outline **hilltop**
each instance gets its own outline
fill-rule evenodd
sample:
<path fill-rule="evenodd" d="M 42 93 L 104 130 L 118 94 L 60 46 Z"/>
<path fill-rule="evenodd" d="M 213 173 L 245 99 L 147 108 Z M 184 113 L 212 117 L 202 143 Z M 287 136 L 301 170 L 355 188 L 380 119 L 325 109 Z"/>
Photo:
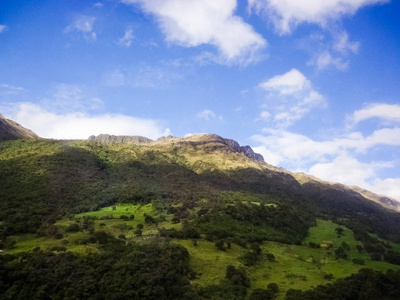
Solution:
<path fill-rule="evenodd" d="M 0 113 L 0 141 L 11 140 L 21 139 L 28 138 L 38 138 L 38 136 L 32 131 L 23 127 L 23 126 L 19 124 L 14 121 L 7 119 L 2 115 Z"/>

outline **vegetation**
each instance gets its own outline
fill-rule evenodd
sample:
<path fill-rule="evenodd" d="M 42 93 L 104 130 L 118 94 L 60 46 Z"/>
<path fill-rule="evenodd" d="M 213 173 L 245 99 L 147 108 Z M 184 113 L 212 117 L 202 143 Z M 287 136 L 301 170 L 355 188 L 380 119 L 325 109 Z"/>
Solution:
<path fill-rule="evenodd" d="M 289 174 L 272 170 L 218 145 L 185 144 L 178 147 L 160 143 L 151 147 L 120 144 L 109 145 L 84 141 L 18 140 L 0 143 L 0 250 L 0 299 L 281 299 L 357 299 L 362 288 L 368 285 L 383 299 L 394 299 L 389 292 L 385 294 L 383 286 L 393 291 L 399 290 L 400 248 L 400 214 L 389 211 L 353 193 L 347 193 L 341 187 L 308 182 L 301 185 Z M 332 289 L 352 291 L 347 294 L 333 293 Z"/>

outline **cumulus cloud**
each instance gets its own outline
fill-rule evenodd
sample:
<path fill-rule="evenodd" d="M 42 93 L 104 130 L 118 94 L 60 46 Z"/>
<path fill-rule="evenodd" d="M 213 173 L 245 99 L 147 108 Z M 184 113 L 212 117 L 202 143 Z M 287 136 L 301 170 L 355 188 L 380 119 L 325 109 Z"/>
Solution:
<path fill-rule="evenodd" d="M 8 28 L 9 27 L 5 25 L 1 25 L 0 23 L 0 33 L 1 33 L 7 30 Z"/>
<path fill-rule="evenodd" d="M 351 41 L 349 35 L 346 30 L 330 29 L 325 32 L 316 34 L 314 33 L 298 41 L 297 44 L 299 48 L 308 52 L 310 56 L 310 60 L 308 61 L 308 65 L 315 66 L 318 71 L 335 68 L 341 71 L 347 70 L 349 66 L 349 58 L 350 56 L 358 53 L 361 43 L 357 41 Z"/>
<path fill-rule="evenodd" d="M 333 67 L 342 71 L 347 69 L 348 67 L 348 62 L 339 57 L 334 57 L 329 51 L 325 51 L 321 53 L 320 53 L 315 60 L 311 60 L 309 64 L 314 65 L 316 66 L 318 70 L 321 70 L 329 68 L 329 67 Z"/>
<path fill-rule="evenodd" d="M 268 103 L 264 105 L 269 107 L 273 110 L 274 116 L 273 121 L 281 127 L 288 127 L 305 116 L 310 111 L 314 108 L 325 105 L 325 98 L 313 88 L 311 83 L 301 72 L 296 69 L 293 69 L 282 75 L 275 76 L 259 84 L 261 88 L 268 92 L 267 98 L 266 99 Z M 262 119 L 266 119 L 272 113 L 269 111 L 263 110 L 260 116 Z"/>
<path fill-rule="evenodd" d="M 325 1 L 303 0 L 249 0 L 249 9 L 266 16 L 273 24 L 277 31 L 281 34 L 288 34 L 301 23 L 312 23 L 324 27 L 328 22 L 337 20 L 347 15 L 354 15 L 359 9 L 368 5 L 382 4 L 390 1 L 388 0 L 333 0 Z"/>
<path fill-rule="evenodd" d="M 380 195 L 383 195 L 391 197 L 400 201 L 400 178 L 391 178 L 383 179 L 377 178 L 377 171 L 381 169 L 393 167 L 395 165 L 391 162 L 372 162 L 366 163 L 358 161 L 356 158 L 345 155 L 341 155 L 329 162 L 316 164 L 309 169 L 308 173 L 324 180 L 333 182 L 337 182 L 352 186 L 353 185 L 366 189 Z"/>
<path fill-rule="evenodd" d="M 119 46 L 129 48 L 131 45 L 134 38 L 133 31 L 133 29 L 131 28 L 127 28 L 125 31 L 124 36 L 118 40 L 118 44 Z"/>
<path fill-rule="evenodd" d="M 274 154 L 274 161 L 277 163 L 283 163 L 292 168 L 303 168 L 311 163 L 320 162 L 325 162 L 344 153 L 353 153 L 354 155 L 363 154 L 377 146 L 400 146 L 400 128 L 387 128 L 376 130 L 366 137 L 361 132 L 353 132 L 345 134 L 341 136 L 319 141 L 310 138 L 304 135 L 284 130 L 265 128 L 263 134 L 259 134 L 252 136 L 253 140 L 266 147 L 265 149 Z"/>
<path fill-rule="evenodd" d="M 348 185 L 355 185 L 371 191 L 375 193 L 392 197 L 400 201 L 400 178 L 394 178 L 380 179 L 378 175 L 379 171 L 384 169 L 397 167 L 398 162 L 394 161 L 377 161 L 361 162 L 357 159 L 359 151 L 367 151 L 378 145 L 383 146 L 400 146 L 400 128 L 387 128 L 375 131 L 369 136 L 365 137 L 360 133 L 355 132 L 344 137 L 331 139 L 320 141 L 314 140 L 306 136 L 286 131 L 282 131 L 269 129 L 264 129 L 264 134 L 254 135 L 252 138 L 259 146 L 253 148 L 255 152 L 262 154 L 267 163 L 277 166 L 281 166 L 293 171 L 300 171 L 310 174 L 327 181 L 336 182 Z"/>
<path fill-rule="evenodd" d="M 44 108 L 39 105 L 31 103 L 15 103 L 5 116 L 12 119 L 35 132 L 40 136 L 45 138 L 68 139 L 86 139 L 91 135 L 97 135 L 103 133 L 118 135 L 140 135 L 155 139 L 161 136 L 170 134 L 169 129 L 162 126 L 157 120 L 138 118 L 120 114 L 91 114 L 84 112 L 56 113 Z"/>
<path fill-rule="evenodd" d="M 347 119 L 348 126 L 353 126 L 360 122 L 373 118 L 379 119 L 385 122 L 396 123 L 400 123 L 400 105 L 395 104 L 375 103 L 369 105 L 362 109 L 356 111 L 350 116 Z"/>
<path fill-rule="evenodd" d="M 375 193 L 382 195 L 388 195 L 386 196 L 392 197 L 400 201 L 400 178 L 388 178 L 383 180 L 378 178 L 374 181 L 373 186 L 372 188 Z"/>
<path fill-rule="evenodd" d="M 93 27 L 96 20 L 96 18 L 92 16 L 82 15 L 78 15 L 70 25 L 65 28 L 64 33 L 68 33 L 75 32 L 81 34 L 85 40 L 89 42 L 93 42 L 96 41 L 97 37 L 96 32 L 95 32 Z"/>
<path fill-rule="evenodd" d="M 197 117 L 201 119 L 205 120 L 209 121 L 208 120 L 216 118 L 217 116 L 213 111 L 209 110 L 203 110 L 203 111 L 197 114 Z"/>
<path fill-rule="evenodd" d="M 310 174 L 322 179 L 329 181 L 334 182 L 344 183 L 348 185 L 354 185 L 362 187 L 366 187 L 368 185 L 366 180 L 374 177 L 377 169 L 387 166 L 386 164 L 374 163 L 361 163 L 356 159 L 345 154 L 338 156 L 331 161 L 326 163 L 318 163 L 311 167 L 308 172 Z"/>
<path fill-rule="evenodd" d="M 377 161 L 372 158 L 378 153 L 386 153 L 387 149 L 397 149 L 400 145 L 400 134 L 398 106 L 386 104 L 376 104 L 354 112 L 350 118 L 353 124 L 372 118 L 378 118 L 394 126 L 376 129 L 367 134 L 356 131 L 350 132 L 344 128 L 342 132 L 320 139 L 316 139 L 280 128 L 264 128 L 261 133 L 250 137 L 257 145 L 254 150 L 262 154 L 267 163 L 286 168 L 293 171 L 301 171 L 315 176 L 327 181 L 338 182 L 348 185 L 356 185 L 375 193 L 390 196 L 400 201 L 400 178 L 381 178 L 379 174 L 383 170 L 391 168 L 398 168 L 399 162 L 396 157 L 383 157 L 384 161 Z M 299 87 L 303 86 L 301 76 L 291 80 Z M 292 88 L 283 90 L 291 92 L 299 88 Z"/>
<path fill-rule="evenodd" d="M 218 49 L 221 63 L 237 63 L 245 65 L 258 60 L 260 50 L 266 47 L 267 43 L 250 25 L 244 22 L 242 18 L 233 14 L 237 5 L 236 0 L 215 1 L 211 0 L 122 0 L 123 3 L 130 4 L 139 4 L 144 11 L 155 16 L 158 23 L 165 36 L 167 42 L 173 43 L 185 47 L 194 47 L 206 44 L 213 45 Z"/>

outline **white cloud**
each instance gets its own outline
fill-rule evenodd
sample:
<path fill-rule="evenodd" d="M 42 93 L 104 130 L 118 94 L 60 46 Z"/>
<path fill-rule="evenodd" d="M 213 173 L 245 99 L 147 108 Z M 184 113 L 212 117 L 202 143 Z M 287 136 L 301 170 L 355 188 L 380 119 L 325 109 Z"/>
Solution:
<path fill-rule="evenodd" d="M 320 163 L 316 164 L 309 169 L 308 173 L 324 180 L 333 182 L 337 182 L 351 186 L 355 185 L 373 192 L 377 194 L 391 197 L 400 201 L 400 178 L 388 178 L 383 180 L 377 177 L 377 171 L 384 168 L 389 168 L 395 165 L 391 162 L 377 162 L 363 163 L 354 158 L 347 155 L 340 155 L 330 162 L 326 163 Z"/>
<path fill-rule="evenodd" d="M 203 119 L 207 121 L 211 119 L 213 119 L 217 117 L 217 116 L 213 111 L 209 110 L 203 110 L 203 111 L 197 114 L 197 117 L 201 119 Z"/>
<path fill-rule="evenodd" d="M 343 154 L 353 153 L 353 155 L 364 154 L 369 150 L 377 146 L 400 146 L 400 128 L 387 128 L 376 130 L 371 134 L 365 137 L 359 132 L 352 132 L 339 137 L 333 137 L 330 139 L 320 141 L 314 140 L 304 135 L 284 130 L 270 129 L 264 128 L 263 133 L 252 136 L 253 140 L 266 147 L 269 152 L 274 154 L 275 158 L 279 157 L 279 163 L 283 163 L 292 168 L 303 168 L 311 163 L 323 163 Z"/>
<path fill-rule="evenodd" d="M 123 87 L 121 86 L 139 88 L 165 88 L 180 80 L 184 77 L 184 71 L 180 71 L 180 65 L 177 63 L 175 64 L 168 62 L 162 62 L 158 65 L 147 65 L 139 66 L 136 68 L 127 70 L 122 68 L 108 71 L 102 74 L 102 79 L 105 85 L 115 87 Z"/>
<path fill-rule="evenodd" d="M 382 166 L 378 164 L 374 164 L 362 163 L 356 159 L 345 154 L 338 156 L 330 162 L 324 163 L 318 163 L 313 166 L 309 169 L 308 173 L 324 180 L 342 183 L 348 185 L 354 185 L 362 187 L 368 186 L 366 180 L 371 178 L 375 176 L 376 169 Z"/>
<path fill-rule="evenodd" d="M 91 42 L 92 42 L 96 41 L 97 37 L 96 33 L 93 28 L 96 18 L 92 16 L 80 15 L 75 18 L 75 19 L 70 25 L 65 28 L 64 33 L 67 33 L 76 32 L 82 35 L 86 41 Z"/>
<path fill-rule="evenodd" d="M 93 111 L 98 110 L 103 108 L 104 102 L 99 98 L 86 91 L 84 87 L 79 86 L 70 84 L 57 84 L 50 90 L 47 96 L 41 100 L 41 105 L 48 109 L 52 111 L 63 113 L 67 112 L 84 111 Z"/>
<path fill-rule="evenodd" d="M 26 91 L 24 88 L 16 86 L 14 86 L 6 84 L 0 84 L 0 96 L 16 94 L 19 94 Z"/>
<path fill-rule="evenodd" d="M 372 189 L 376 193 L 382 195 L 388 195 L 386 196 L 392 197 L 400 201 L 400 178 L 389 178 L 382 180 L 378 178 L 374 181 Z"/>
<path fill-rule="evenodd" d="M 291 125 L 302 118 L 315 107 L 320 107 L 326 104 L 324 97 L 313 88 L 311 83 L 301 72 L 296 69 L 293 69 L 282 75 L 278 75 L 271 78 L 266 81 L 259 84 L 259 86 L 268 92 L 266 105 L 273 111 L 274 115 L 273 121 L 280 127 L 287 127 Z M 263 119 L 268 120 L 268 119 L 261 116 Z"/>
<path fill-rule="evenodd" d="M 0 33 L 1 33 L 7 30 L 8 28 L 9 27 L 5 25 L 1 25 L 0 23 Z"/>
<path fill-rule="evenodd" d="M 271 117 L 271 113 L 267 111 L 263 110 L 265 111 L 263 111 L 260 113 L 260 117 L 261 119 L 266 121 L 270 119 Z"/>
<path fill-rule="evenodd" d="M 311 85 L 307 79 L 301 72 L 296 69 L 292 69 L 292 70 L 282 75 L 278 75 L 260 84 L 263 89 L 270 91 L 278 91 L 281 95 L 292 94 L 301 91 L 305 89 L 309 89 Z"/>
<path fill-rule="evenodd" d="M 251 138 L 260 145 L 253 148 L 255 152 L 262 154 L 267 163 L 277 166 L 281 166 L 293 171 L 305 172 L 327 181 L 342 183 L 349 186 L 355 185 L 371 191 L 375 193 L 392 197 L 400 201 L 400 178 L 379 179 L 378 174 L 379 170 L 396 167 L 398 163 L 394 161 L 380 161 L 360 162 L 357 158 L 359 150 L 367 151 L 377 145 L 400 146 L 400 128 L 386 128 L 381 130 L 376 131 L 368 137 L 364 138 L 361 133 L 352 133 L 345 137 L 332 139 L 323 141 L 317 141 L 303 135 L 290 132 L 267 129 L 264 130 L 265 135 L 256 135 Z"/>
<path fill-rule="evenodd" d="M 343 61 L 343 59 L 338 57 L 333 57 L 331 53 L 329 51 L 325 51 L 321 53 L 320 53 L 316 60 L 311 60 L 309 64 L 314 65 L 316 66 L 318 70 L 322 70 L 331 67 L 331 66 L 343 71 L 347 69 L 348 67 L 348 63 L 347 61 Z"/>
<path fill-rule="evenodd" d="M 352 115 L 347 118 L 347 122 L 349 126 L 353 126 L 360 122 L 373 118 L 377 118 L 382 120 L 385 122 L 400 123 L 400 105 L 394 104 L 376 103 L 369 105 L 364 108 L 360 110 L 355 111 Z"/>
<path fill-rule="evenodd" d="M 356 42 L 350 41 L 349 34 L 344 30 L 335 29 L 337 30 L 330 29 L 327 33 L 310 34 L 307 38 L 300 39 L 297 44 L 299 48 L 308 52 L 311 57 L 307 65 L 315 66 L 318 71 L 335 68 L 341 71 L 347 70 L 349 66 L 349 56 L 352 54 L 357 54 L 360 47 L 360 42 Z"/>
<path fill-rule="evenodd" d="M 305 172 L 327 181 L 338 182 L 348 185 L 356 185 L 375 193 L 390 196 L 400 201 L 400 178 L 380 178 L 379 172 L 385 169 L 398 167 L 399 161 L 393 158 L 382 156 L 385 161 L 376 161 L 372 158 L 380 151 L 385 152 L 388 148 L 397 149 L 400 145 L 400 127 L 393 126 L 377 129 L 366 135 L 360 132 L 349 132 L 344 129 L 342 134 L 336 134 L 325 139 L 317 140 L 304 135 L 281 129 L 264 128 L 261 134 L 253 135 L 251 139 L 259 145 L 253 149 L 263 155 L 267 163 L 283 167 L 293 171 Z M 352 114 L 350 120 L 354 124 L 370 118 L 379 118 L 391 124 L 396 124 L 400 121 L 399 106 L 386 104 L 374 104 Z M 304 86 L 300 76 L 289 81 L 296 86 Z M 364 162 L 359 161 L 362 156 Z M 293 88 L 289 91 L 297 90 Z"/>
<path fill-rule="evenodd" d="M 68 139 L 86 139 L 91 135 L 96 135 L 104 133 L 116 135 L 140 135 L 155 139 L 161 136 L 170 134 L 169 128 L 165 128 L 156 120 L 137 118 L 120 114 L 89 114 L 85 112 L 58 113 L 52 112 L 36 104 L 30 103 L 18 103 L 13 105 L 12 109 L 6 114 L 7 118 L 12 119 L 26 127 L 32 130 L 40 136 L 45 138 Z"/>
<path fill-rule="evenodd" d="M 338 52 L 342 54 L 353 53 L 355 54 L 359 52 L 360 42 L 352 42 L 349 40 L 349 36 L 347 32 L 346 31 L 342 31 L 335 34 L 334 38 L 333 49 Z"/>
<path fill-rule="evenodd" d="M 118 44 L 119 46 L 129 48 L 132 43 L 133 39 L 134 39 L 133 30 L 132 28 L 127 28 L 125 31 L 124 36 L 118 40 Z"/>
<path fill-rule="evenodd" d="M 259 153 L 261 154 L 266 162 L 272 165 L 277 166 L 285 159 L 278 153 L 273 152 L 266 148 L 268 147 L 264 146 L 258 146 L 256 147 L 252 147 L 254 151 L 254 152 Z"/>
<path fill-rule="evenodd" d="M 337 20 L 346 15 L 354 15 L 358 9 L 368 5 L 381 4 L 389 2 L 389 0 L 326 0 L 322 1 L 308 0 L 249 0 L 249 9 L 265 15 L 274 25 L 277 31 L 281 34 L 288 34 L 301 23 L 313 23 L 324 27 L 328 22 Z"/>
<path fill-rule="evenodd" d="M 130 4 L 138 3 L 146 12 L 154 15 L 161 29 L 166 37 L 166 41 L 172 43 L 185 47 L 194 47 L 206 44 L 214 45 L 219 51 L 220 58 L 219 62 L 224 63 L 237 63 L 245 65 L 258 60 L 259 58 L 258 54 L 267 44 L 261 35 L 255 32 L 253 28 L 239 17 L 233 14 L 237 4 L 235 0 L 216 1 L 212 0 L 122 0 L 123 3 Z"/>

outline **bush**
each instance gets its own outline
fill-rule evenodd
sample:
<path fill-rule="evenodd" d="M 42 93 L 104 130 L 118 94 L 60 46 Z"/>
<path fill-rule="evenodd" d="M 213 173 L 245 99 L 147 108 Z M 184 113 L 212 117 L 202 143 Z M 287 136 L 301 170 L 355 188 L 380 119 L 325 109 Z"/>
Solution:
<path fill-rule="evenodd" d="M 270 283 L 270 285 L 269 283 L 267 287 L 268 289 L 269 290 L 270 290 L 275 294 L 279 292 L 279 286 L 275 283 Z"/>
<path fill-rule="evenodd" d="M 80 231 L 80 227 L 78 223 L 73 223 L 69 225 L 66 230 L 67 232 L 71 232 L 72 233 Z"/>
<path fill-rule="evenodd" d="M 275 261 L 275 257 L 272 253 L 268 253 L 267 255 L 267 259 L 270 261 Z"/>
<path fill-rule="evenodd" d="M 365 263 L 363 259 L 360 259 L 356 258 L 352 260 L 353 264 L 360 265 L 364 265 Z"/>

